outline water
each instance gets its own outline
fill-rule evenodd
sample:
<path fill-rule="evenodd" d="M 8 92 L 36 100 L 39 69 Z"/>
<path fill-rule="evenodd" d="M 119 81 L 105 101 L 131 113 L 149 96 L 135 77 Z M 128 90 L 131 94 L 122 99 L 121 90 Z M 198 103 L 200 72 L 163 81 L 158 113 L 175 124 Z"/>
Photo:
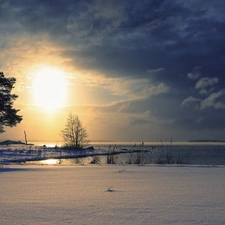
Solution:
<path fill-rule="evenodd" d="M 25 146 L 27 145 L 0 146 L 0 152 L 5 153 L 0 155 L 0 161 L 6 158 L 17 158 L 21 159 L 29 154 L 29 157 L 52 157 L 52 160 L 46 160 L 38 162 L 40 164 L 87 164 L 91 163 L 96 164 L 98 163 L 103 164 L 187 164 L 210 165 L 225 165 L 225 142 L 174 142 L 147 142 L 143 143 L 127 142 L 93 142 L 89 144 L 94 147 L 96 152 L 110 152 L 124 150 L 140 150 L 136 153 L 118 154 L 119 155 L 100 156 L 69 159 L 63 159 L 63 156 L 71 153 L 71 151 L 61 151 L 60 148 L 55 148 L 55 146 L 61 147 L 64 143 L 60 142 L 31 142 L 35 145 Z M 55 156 L 62 157 L 62 159 L 54 159 Z M 37 164 L 37 162 L 28 162 Z M 74 152 L 78 154 L 80 153 Z"/>
<path fill-rule="evenodd" d="M 122 149 L 133 150 L 141 150 L 137 153 L 122 154 L 107 156 L 88 157 L 75 159 L 62 159 L 57 161 L 56 164 L 90 164 L 88 163 L 97 164 L 187 164 L 210 165 L 225 165 L 225 142 L 173 142 L 175 143 L 167 142 L 149 142 L 145 143 L 125 142 L 93 142 L 89 144 L 93 146 L 96 150 L 107 151 L 107 152 L 118 151 Z M 42 161 L 41 163 L 46 163 Z"/>
<path fill-rule="evenodd" d="M 211 144 L 199 144 L 193 145 L 187 144 L 167 145 L 150 145 L 135 147 L 127 146 L 127 145 L 115 147 L 113 146 L 108 147 L 109 152 L 115 148 L 115 151 L 122 149 L 120 148 L 131 150 L 139 149 L 141 151 L 137 153 L 121 154 L 108 156 L 83 158 L 69 161 L 65 160 L 62 164 L 73 163 L 71 164 L 84 163 L 94 163 L 123 164 L 183 164 L 206 165 L 225 165 L 225 145 L 221 144 L 214 144 L 216 145 Z M 102 148 L 104 146 L 98 146 Z"/>

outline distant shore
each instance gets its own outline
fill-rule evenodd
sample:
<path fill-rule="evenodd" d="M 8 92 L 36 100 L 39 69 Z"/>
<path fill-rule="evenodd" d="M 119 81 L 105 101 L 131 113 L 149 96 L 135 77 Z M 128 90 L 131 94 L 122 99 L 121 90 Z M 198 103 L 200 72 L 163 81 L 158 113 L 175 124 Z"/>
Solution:
<path fill-rule="evenodd" d="M 189 142 L 225 142 L 225 140 L 189 140 Z"/>
<path fill-rule="evenodd" d="M 23 142 L 19 141 L 6 140 L 1 142 L 0 141 L 0 145 L 10 145 L 15 144 L 28 145 L 34 145 L 29 143 L 27 144 Z"/>

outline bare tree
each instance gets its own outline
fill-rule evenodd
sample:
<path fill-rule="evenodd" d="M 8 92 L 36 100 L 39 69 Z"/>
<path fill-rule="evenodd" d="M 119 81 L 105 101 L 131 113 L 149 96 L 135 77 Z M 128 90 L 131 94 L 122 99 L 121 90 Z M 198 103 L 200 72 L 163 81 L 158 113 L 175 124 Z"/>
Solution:
<path fill-rule="evenodd" d="M 71 114 L 69 114 L 65 127 L 61 132 L 61 135 L 64 140 L 66 147 L 68 147 L 78 149 L 83 148 L 84 146 L 88 144 L 89 140 L 88 139 L 88 135 L 86 131 L 85 127 L 83 127 L 82 123 L 77 115 Z"/>

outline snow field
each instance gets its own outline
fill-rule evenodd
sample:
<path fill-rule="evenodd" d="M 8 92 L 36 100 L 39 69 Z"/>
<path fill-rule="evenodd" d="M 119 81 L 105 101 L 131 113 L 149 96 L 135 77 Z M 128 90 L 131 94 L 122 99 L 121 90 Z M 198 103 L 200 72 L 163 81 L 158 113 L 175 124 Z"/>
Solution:
<path fill-rule="evenodd" d="M 25 224 L 89 224 L 96 225 L 107 224 L 111 225 L 122 224 L 147 224 L 156 225 L 165 224 L 181 225 L 189 224 L 220 225 L 225 224 L 225 215 L 224 211 L 225 205 L 225 167 L 221 166 L 217 167 L 195 166 L 159 166 L 155 165 L 141 166 L 113 166 L 105 165 L 101 166 L 97 165 L 77 166 L 59 166 L 27 165 L 23 166 L 17 165 L 10 165 L 0 168 L 0 204 L 1 208 L 0 213 L 0 225 Z"/>

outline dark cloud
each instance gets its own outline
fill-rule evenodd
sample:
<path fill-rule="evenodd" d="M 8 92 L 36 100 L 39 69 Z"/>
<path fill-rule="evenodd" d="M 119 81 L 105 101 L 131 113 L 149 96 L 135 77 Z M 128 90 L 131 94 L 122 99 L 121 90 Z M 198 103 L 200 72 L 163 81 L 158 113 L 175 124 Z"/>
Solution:
<path fill-rule="evenodd" d="M 138 119 L 134 118 L 133 119 L 132 118 L 130 122 L 131 126 L 139 126 L 146 125 L 144 126 L 149 125 L 149 121 L 144 119 L 140 119 L 142 118 Z"/>
<path fill-rule="evenodd" d="M 207 130 L 213 132 L 218 130 L 219 132 L 224 131 L 225 123 L 225 118 L 222 116 L 221 111 L 220 113 L 216 113 L 212 114 L 212 113 L 209 114 L 198 118 L 192 117 L 185 117 L 175 120 L 173 124 L 171 125 L 177 128 L 192 131 L 203 131 Z"/>
<path fill-rule="evenodd" d="M 34 0 L 15 1 L 11 0 L 1 0 L 0 13 L 1 27 L 4 32 L 0 41 L 0 48 L 6 49 L 11 36 L 18 36 L 38 37 L 42 42 L 46 41 L 59 48 L 58 55 L 66 59 L 68 65 L 90 72 L 95 72 L 103 75 L 105 79 L 143 80 L 143 88 L 135 88 L 134 81 L 129 93 L 138 96 L 140 91 L 147 90 L 145 86 L 156 87 L 163 85 L 169 89 L 157 95 L 148 94 L 141 98 L 131 98 L 126 101 L 118 102 L 104 110 L 114 110 L 118 112 L 139 114 L 148 111 L 159 121 L 168 121 L 175 127 L 189 130 L 194 129 L 225 129 L 223 116 L 224 112 L 224 98 L 225 70 L 224 62 L 225 58 L 225 13 L 225 4 L 223 0 L 212 1 L 193 0 L 189 1 L 181 0 L 177 1 L 163 0 L 129 0 L 111 1 L 99 0 L 75 1 L 69 0 L 65 1 L 59 0 L 54 1 Z M 148 119 L 139 118 L 131 124 L 145 123 Z M 205 111 L 212 109 L 209 116 Z"/>

